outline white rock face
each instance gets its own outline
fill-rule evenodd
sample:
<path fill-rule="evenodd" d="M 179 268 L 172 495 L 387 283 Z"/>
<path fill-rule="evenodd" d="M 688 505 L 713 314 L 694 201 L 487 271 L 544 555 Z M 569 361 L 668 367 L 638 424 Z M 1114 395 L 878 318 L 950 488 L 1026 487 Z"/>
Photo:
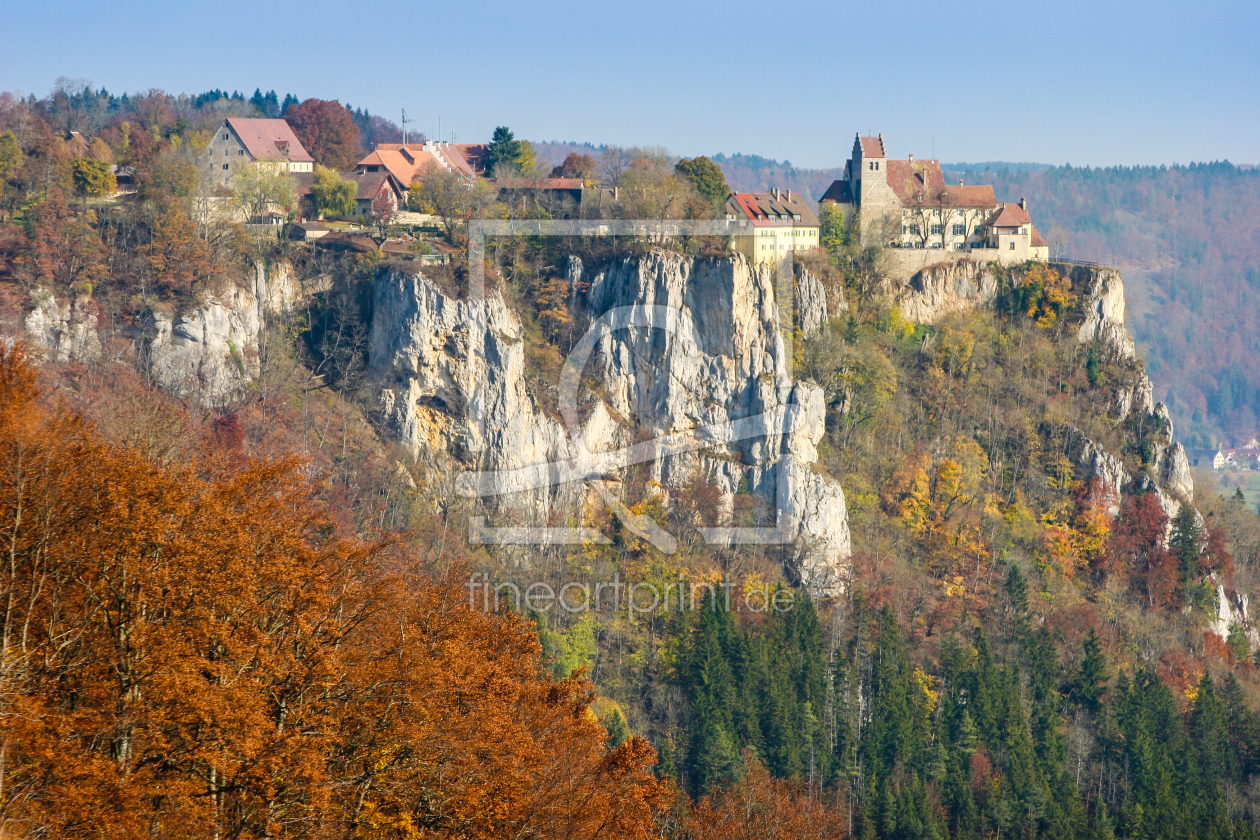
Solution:
<path fill-rule="evenodd" d="M 997 281 L 990 264 L 964 260 L 928 266 L 914 275 L 907 286 L 897 295 L 897 303 L 903 316 L 916 323 L 935 324 L 948 314 L 970 311 L 993 302 L 997 293 Z"/>
<path fill-rule="evenodd" d="M 1122 490 L 1133 481 L 1120 458 L 1107 452 L 1079 431 L 1074 430 L 1070 437 L 1068 455 L 1076 463 L 1083 480 L 1097 479 L 1099 490 L 1103 495 L 1109 516 L 1115 517 L 1120 511 Z"/>
<path fill-rule="evenodd" d="M 1223 583 L 1213 574 L 1212 579 L 1216 586 L 1217 596 L 1217 606 L 1216 615 L 1209 623 L 1211 631 L 1223 638 L 1228 638 L 1231 625 L 1237 624 L 1243 627 L 1249 643 L 1253 648 L 1260 644 L 1260 634 L 1254 626 L 1250 626 L 1248 597 L 1245 593 L 1227 590 Z"/>
<path fill-rule="evenodd" d="M 829 317 L 826 291 L 821 281 L 806 269 L 801 268 L 796 274 L 796 321 L 802 335 L 808 336 L 820 329 L 827 321 Z"/>
<path fill-rule="evenodd" d="M 67 301 L 59 302 L 51 292 L 38 287 L 31 292 L 34 308 L 26 317 L 24 326 L 30 344 L 43 358 L 61 363 L 95 361 L 101 354 L 101 344 L 97 330 L 97 317 L 93 310 L 93 303 L 85 296 L 78 296 L 73 303 Z"/>
<path fill-rule="evenodd" d="M 1078 333 L 1079 340 L 1083 343 L 1098 341 L 1111 347 L 1123 357 L 1136 358 L 1135 345 L 1125 326 L 1125 300 L 1123 283 L 1119 272 L 1112 269 L 1088 269 L 1090 279 L 1080 297 L 1085 316 Z"/>
<path fill-rule="evenodd" d="M 420 274 L 387 273 L 377 277 L 374 296 L 374 316 L 369 339 L 370 374 L 378 390 L 381 415 L 385 427 L 418 456 L 447 452 L 471 468 L 505 472 L 502 490 L 539 523 L 555 502 L 553 487 L 531 488 L 527 475 L 513 476 L 509 471 L 573 458 L 574 450 L 559 420 L 544 416 L 525 387 L 525 349 L 520 321 L 497 293 L 479 301 L 458 300 L 443 293 Z M 602 419 L 596 418 L 590 429 L 613 436 Z"/>
<path fill-rule="evenodd" d="M 564 468 L 617 483 L 632 463 L 643 463 L 668 496 L 701 475 L 718 487 L 728 511 L 741 484 L 767 502 L 788 534 L 790 571 L 819 592 L 839 591 L 851 547 L 844 498 L 840 485 L 810 469 L 826 420 L 821 390 L 811 382 L 794 382 L 790 377 L 771 273 L 754 269 L 742 256 L 701 261 L 657 251 L 640 258 L 623 260 L 596 274 L 582 300 L 596 326 L 579 373 L 598 382 L 597 395 L 580 393 L 579 425 L 570 432 L 562 420 L 544 413 L 526 389 L 524 339 L 519 321 L 496 293 L 480 301 L 456 300 L 419 275 L 384 273 L 377 278 L 370 346 L 370 367 L 385 425 L 418 456 L 443 450 L 478 471 L 499 471 L 501 486 L 536 523 L 555 516 L 558 506 L 586 497 L 581 480 L 539 489 L 536 466 L 565 462 L 565 467 L 541 467 L 558 477 Z M 822 287 L 805 289 L 810 313 L 818 313 Z M 584 275 L 581 263 L 571 258 L 565 270 L 571 281 Z M 627 447 L 646 440 L 647 454 L 636 458 Z"/>
<path fill-rule="evenodd" d="M 258 373 L 257 341 L 261 326 L 258 301 L 251 292 L 231 286 L 222 296 L 209 295 L 196 307 L 174 315 L 164 310 L 155 309 L 150 312 L 147 348 L 150 371 L 158 385 L 175 396 L 190 399 L 201 405 L 212 407 L 226 405 L 242 397 L 246 388 Z"/>
<path fill-rule="evenodd" d="M 158 385 L 170 393 L 208 407 L 220 407 L 241 399 L 259 372 L 259 338 L 267 316 L 292 309 L 302 298 L 302 287 L 294 278 L 290 263 L 282 262 L 267 266 L 258 260 L 248 289 L 232 285 L 220 294 L 204 296 L 195 306 L 179 312 L 157 307 L 149 312 L 144 346 L 150 371 Z"/>
<path fill-rule="evenodd" d="M 255 261 L 254 266 L 255 271 L 253 295 L 257 301 L 261 302 L 264 313 L 275 313 L 291 311 L 302 298 L 303 292 L 301 284 L 294 278 L 291 264 L 286 261 L 275 263 L 269 267 L 261 261 Z"/>

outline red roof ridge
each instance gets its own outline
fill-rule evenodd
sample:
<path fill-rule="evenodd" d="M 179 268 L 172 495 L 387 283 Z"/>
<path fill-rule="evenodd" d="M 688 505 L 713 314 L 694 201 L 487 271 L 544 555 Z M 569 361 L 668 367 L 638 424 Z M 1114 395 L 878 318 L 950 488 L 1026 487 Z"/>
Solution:
<path fill-rule="evenodd" d="M 255 160 L 273 160 L 280 159 L 295 162 L 315 162 L 286 121 L 282 119 L 252 118 L 229 117 L 225 121 Z"/>

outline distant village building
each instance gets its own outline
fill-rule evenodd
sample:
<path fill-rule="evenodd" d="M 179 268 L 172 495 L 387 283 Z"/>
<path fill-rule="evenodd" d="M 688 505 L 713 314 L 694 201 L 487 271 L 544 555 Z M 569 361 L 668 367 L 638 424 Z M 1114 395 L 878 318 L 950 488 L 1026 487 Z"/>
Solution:
<path fill-rule="evenodd" d="M 358 162 L 355 171 L 374 172 L 390 172 L 405 189 L 409 188 L 415 178 L 425 172 L 438 169 L 453 173 L 469 181 L 485 176 L 484 158 L 486 146 L 482 144 L 446 144 L 429 141 L 421 144 L 379 144 L 373 151 Z"/>
<path fill-rule="evenodd" d="M 388 212 L 393 213 L 405 207 L 407 198 L 406 189 L 392 173 L 380 171 L 367 171 L 365 167 L 360 166 L 342 176 L 356 184 L 355 213 L 358 217 L 365 219 L 371 218 L 378 209 L 388 208 Z"/>
<path fill-rule="evenodd" d="M 856 136 L 850 159 L 846 162 L 844 179 L 834 181 L 819 203 L 833 202 L 856 222 L 856 228 L 863 242 L 884 244 L 895 249 L 950 252 L 933 257 L 933 262 L 966 257 L 1009 264 L 1049 259 L 1049 246 L 1035 229 L 1023 199 L 1017 204 L 998 203 L 992 185 L 947 184 L 938 160 L 889 159 L 882 134 L 874 137 Z"/>
<path fill-rule="evenodd" d="M 725 219 L 753 227 L 753 236 L 736 236 L 736 246 L 755 263 L 776 263 L 790 256 L 791 252 L 819 248 L 820 227 L 818 218 L 808 202 L 798 193 L 773 188 L 767 193 L 732 193 L 725 204 Z"/>
<path fill-rule="evenodd" d="M 286 121 L 282 119 L 227 118 L 217 130 L 199 159 L 199 164 L 212 190 L 221 187 L 226 188 L 231 179 L 244 166 L 255 162 L 270 164 L 282 171 L 293 173 L 313 173 L 314 161 Z"/>

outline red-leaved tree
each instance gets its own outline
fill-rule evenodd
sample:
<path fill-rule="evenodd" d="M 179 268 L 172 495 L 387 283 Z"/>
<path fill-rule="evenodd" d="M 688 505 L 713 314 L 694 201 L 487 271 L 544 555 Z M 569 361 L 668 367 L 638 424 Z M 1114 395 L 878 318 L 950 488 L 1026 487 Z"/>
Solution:
<path fill-rule="evenodd" d="M 349 109 L 338 102 L 311 98 L 290 107 L 284 112 L 284 117 L 307 150 L 317 162 L 334 170 L 341 171 L 348 169 L 358 160 L 360 149 L 360 132 Z"/>

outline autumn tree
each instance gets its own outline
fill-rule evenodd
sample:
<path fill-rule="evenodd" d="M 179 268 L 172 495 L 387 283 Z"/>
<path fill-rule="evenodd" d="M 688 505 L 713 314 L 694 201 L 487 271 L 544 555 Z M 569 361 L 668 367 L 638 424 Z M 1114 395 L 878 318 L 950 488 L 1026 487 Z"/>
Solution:
<path fill-rule="evenodd" d="M 233 177 L 229 184 L 234 205 L 249 219 L 259 218 L 274 210 L 286 213 L 292 212 L 297 203 L 296 185 L 289 174 L 266 162 L 254 162 L 241 167 Z"/>
<path fill-rule="evenodd" d="M 75 212 L 59 194 L 54 193 L 35 207 L 31 214 L 33 218 L 31 248 L 15 256 L 19 276 L 27 283 L 47 283 L 59 290 L 65 290 L 77 283 L 94 283 L 106 276 L 104 247 L 87 214 Z"/>
<path fill-rule="evenodd" d="M 0 687 L 0 758 L 5 769 L 5 831 L 33 836 L 151 838 L 156 825 L 165 836 L 196 838 L 370 837 L 374 838 L 531 836 L 543 840 L 650 839 L 663 795 L 650 770 L 655 754 L 640 736 L 610 747 L 604 727 L 590 711 L 594 687 L 579 676 L 556 682 L 546 670 L 530 621 L 470 608 L 463 586 L 427 575 L 390 541 L 366 543 L 342 535 L 293 460 L 230 463 L 209 451 L 197 462 L 152 463 L 144 453 L 106 440 L 82 417 L 44 405 L 20 347 L 0 346 L 0 531 L 7 559 L 0 572 L 0 637 L 6 654 Z"/>
<path fill-rule="evenodd" d="M 597 163 L 592 156 L 573 152 L 566 157 L 562 163 L 552 169 L 550 176 L 554 178 L 579 178 L 586 182 L 593 178 L 596 170 Z"/>
<path fill-rule="evenodd" d="M 76 191 L 85 196 L 99 197 L 113 194 L 117 189 L 116 177 L 109 164 L 89 158 L 81 158 L 74 161 L 73 168 L 73 177 Z"/>
<path fill-rule="evenodd" d="M 338 102 L 311 98 L 284 110 L 284 118 L 315 161 L 336 171 L 348 170 L 359 158 L 361 138 L 359 130 L 349 109 Z"/>
<path fill-rule="evenodd" d="M 413 181 L 409 191 L 408 206 L 412 211 L 435 214 L 441 217 L 447 236 L 453 240 L 457 233 L 467 221 L 478 216 L 494 203 L 496 196 L 495 192 L 485 181 L 480 179 L 470 182 L 456 173 L 438 169 L 430 169 Z"/>
<path fill-rule="evenodd" d="M 688 836 L 693 840 L 841 840 L 849 835 L 846 808 L 833 796 L 821 796 L 800 782 L 775 779 L 751 752 L 744 755 L 746 773 L 739 782 L 721 791 L 704 797 L 697 802 L 686 817 Z"/>
<path fill-rule="evenodd" d="M 716 206 L 729 198 L 731 192 L 722 169 L 707 157 L 701 156 L 691 159 L 681 159 L 674 166 L 675 173 L 689 181 L 700 196 Z"/>
<path fill-rule="evenodd" d="M 828 200 L 822 204 L 819 211 L 820 229 L 819 245 L 828 252 L 835 253 L 848 244 L 849 238 L 846 218 L 844 213 L 837 203 Z"/>
<path fill-rule="evenodd" d="M 373 196 L 368 211 L 370 218 L 377 228 L 379 235 L 383 240 L 386 236 L 389 228 L 397 216 L 398 210 L 397 204 L 387 184 L 381 184 L 377 194 Z"/>
<path fill-rule="evenodd" d="M 205 243 L 198 236 L 197 226 L 176 202 L 169 201 L 157 208 L 151 224 L 150 240 L 136 250 L 146 263 L 158 288 L 168 294 L 187 295 L 196 283 L 204 280 L 213 268 L 212 256 Z"/>
<path fill-rule="evenodd" d="M 24 158 L 22 150 L 12 130 L 0 133 L 0 203 L 2 203 L 9 179 L 17 173 L 22 165 Z"/>

